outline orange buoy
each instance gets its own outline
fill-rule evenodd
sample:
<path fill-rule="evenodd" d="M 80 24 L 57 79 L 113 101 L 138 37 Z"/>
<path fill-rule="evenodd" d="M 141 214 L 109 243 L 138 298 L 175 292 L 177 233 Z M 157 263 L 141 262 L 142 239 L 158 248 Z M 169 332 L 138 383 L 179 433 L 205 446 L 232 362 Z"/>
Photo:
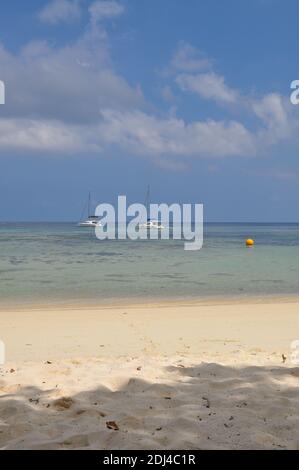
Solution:
<path fill-rule="evenodd" d="M 247 247 L 251 247 L 254 246 L 254 242 L 255 243 L 253 239 L 247 239 L 246 241 L 246 245 Z"/>

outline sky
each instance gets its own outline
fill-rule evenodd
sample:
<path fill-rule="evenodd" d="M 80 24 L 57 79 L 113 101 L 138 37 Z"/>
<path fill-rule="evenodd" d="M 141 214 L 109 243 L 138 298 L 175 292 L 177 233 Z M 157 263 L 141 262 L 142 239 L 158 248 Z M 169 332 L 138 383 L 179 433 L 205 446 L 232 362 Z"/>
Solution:
<path fill-rule="evenodd" d="M 205 221 L 276 222 L 299 222 L 299 107 L 290 103 L 291 82 L 299 78 L 298 51 L 298 2 L 293 0 L 58 0 L 11 0 L 1 4 L 0 27 L 0 79 L 5 85 L 5 104 L 0 106 L 0 221 L 77 221 L 90 191 L 94 201 L 115 203 L 118 195 L 127 195 L 128 202 L 144 202 L 147 184 L 151 184 L 151 202 L 203 203 Z"/>

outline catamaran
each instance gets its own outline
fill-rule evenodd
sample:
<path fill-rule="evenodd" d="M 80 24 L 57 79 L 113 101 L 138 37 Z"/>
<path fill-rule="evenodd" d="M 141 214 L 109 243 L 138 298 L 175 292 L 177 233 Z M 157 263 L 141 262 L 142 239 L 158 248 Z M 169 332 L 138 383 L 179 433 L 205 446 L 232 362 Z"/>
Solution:
<path fill-rule="evenodd" d="M 140 228 L 147 229 L 153 229 L 162 230 L 165 228 L 161 223 L 159 220 L 148 218 L 146 222 L 142 224 L 140 224 Z M 145 202 L 145 208 L 146 206 L 148 217 L 150 214 L 150 209 L 149 211 L 150 205 L 150 186 L 148 185 Z"/>
<path fill-rule="evenodd" d="M 95 215 L 91 215 L 91 194 L 89 191 L 88 201 L 87 206 L 88 204 L 88 217 L 86 220 L 79 223 L 78 226 L 83 227 L 92 227 L 101 226 L 101 223 L 98 216 Z"/>

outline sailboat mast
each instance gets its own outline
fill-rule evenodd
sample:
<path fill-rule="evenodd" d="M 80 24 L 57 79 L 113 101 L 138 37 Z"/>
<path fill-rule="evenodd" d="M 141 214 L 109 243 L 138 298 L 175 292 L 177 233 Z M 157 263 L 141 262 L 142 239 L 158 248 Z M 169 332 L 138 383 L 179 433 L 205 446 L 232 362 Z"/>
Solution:
<path fill-rule="evenodd" d="M 149 210 L 150 200 L 150 185 L 148 185 L 147 190 L 145 202 L 145 207 L 146 205 L 147 210 Z"/>
<path fill-rule="evenodd" d="M 146 208 L 147 212 L 147 219 L 151 218 L 150 217 L 150 185 L 148 185 L 147 190 L 145 201 L 145 204 L 144 204 Z"/>
<path fill-rule="evenodd" d="M 90 217 L 91 213 L 90 214 L 91 199 L 91 194 L 89 191 L 88 204 L 88 217 Z"/>

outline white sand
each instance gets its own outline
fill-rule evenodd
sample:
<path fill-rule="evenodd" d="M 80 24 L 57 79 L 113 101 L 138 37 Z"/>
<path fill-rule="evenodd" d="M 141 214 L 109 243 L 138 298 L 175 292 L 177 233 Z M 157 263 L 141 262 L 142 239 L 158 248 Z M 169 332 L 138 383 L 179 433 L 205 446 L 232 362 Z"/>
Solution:
<path fill-rule="evenodd" d="M 112 308 L 60 309 L 56 308 L 19 310 L 2 309 L 0 313 L 0 337 L 6 344 L 7 363 L 0 370 L 0 448 L 7 449 L 256 449 L 299 449 L 299 368 L 290 362 L 290 342 L 299 338 L 299 301 L 281 301 L 264 302 L 199 304 L 193 303 L 182 305 L 168 304 L 118 307 Z M 117 423 L 118 430 L 108 429 L 107 422 Z M 282 354 L 287 357 L 283 363 Z"/>

